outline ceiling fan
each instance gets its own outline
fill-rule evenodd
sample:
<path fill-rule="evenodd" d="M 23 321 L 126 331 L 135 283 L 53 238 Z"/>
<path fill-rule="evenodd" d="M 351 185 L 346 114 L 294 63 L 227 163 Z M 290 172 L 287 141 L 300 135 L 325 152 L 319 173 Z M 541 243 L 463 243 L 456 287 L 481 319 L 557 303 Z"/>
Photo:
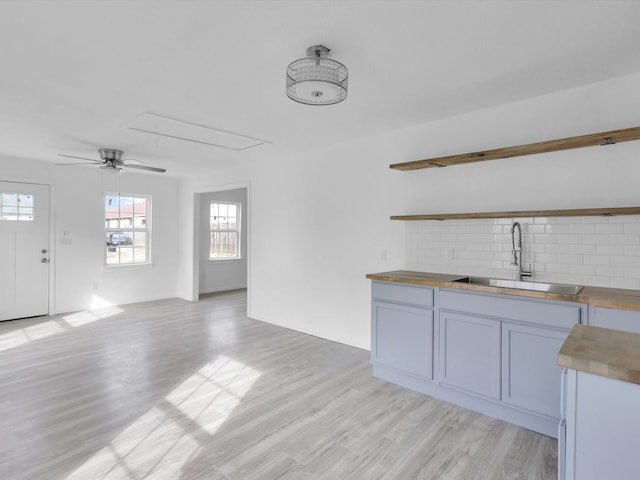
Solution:
<path fill-rule="evenodd" d="M 144 165 L 133 164 L 127 162 L 142 162 L 133 159 L 125 160 L 122 159 L 123 151 L 115 149 L 107 149 L 103 148 L 98 150 L 101 160 L 62 154 L 58 154 L 59 156 L 76 159 L 84 160 L 87 162 L 75 163 L 56 164 L 61 166 L 68 165 L 79 165 L 94 164 L 99 165 L 99 168 L 107 170 L 121 171 L 125 168 L 132 168 L 162 173 L 166 172 L 166 169 Z"/>

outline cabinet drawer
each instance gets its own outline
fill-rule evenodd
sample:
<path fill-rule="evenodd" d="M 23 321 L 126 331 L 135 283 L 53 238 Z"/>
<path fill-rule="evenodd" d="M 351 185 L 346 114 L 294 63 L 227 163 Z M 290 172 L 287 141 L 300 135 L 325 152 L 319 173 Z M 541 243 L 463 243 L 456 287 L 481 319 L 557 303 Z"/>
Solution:
<path fill-rule="evenodd" d="M 503 295 L 497 295 L 454 291 L 442 289 L 440 293 L 440 307 L 444 309 L 471 313 L 478 315 L 562 328 L 571 329 L 574 324 L 581 322 L 584 307 L 580 305 L 566 302 L 545 301 L 539 301 Z"/>
<path fill-rule="evenodd" d="M 433 289 L 431 288 L 406 284 L 382 282 L 374 281 L 372 285 L 372 296 L 374 300 L 378 300 L 412 305 L 432 308 L 434 304 L 434 296 Z"/>
<path fill-rule="evenodd" d="M 640 333 L 640 311 L 631 311 L 608 308 L 600 307 L 595 307 L 594 312 L 594 317 L 589 323 L 595 326 L 612 329 L 625 331 L 635 333 Z"/>

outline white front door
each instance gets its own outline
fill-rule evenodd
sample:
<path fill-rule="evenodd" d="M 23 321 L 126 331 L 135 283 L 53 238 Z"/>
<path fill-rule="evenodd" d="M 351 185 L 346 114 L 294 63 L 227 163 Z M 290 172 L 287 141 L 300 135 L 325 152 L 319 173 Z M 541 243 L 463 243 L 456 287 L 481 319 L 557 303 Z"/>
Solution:
<path fill-rule="evenodd" d="M 0 181 L 0 320 L 14 319 L 48 314 L 49 265 L 49 185 L 7 182 Z"/>

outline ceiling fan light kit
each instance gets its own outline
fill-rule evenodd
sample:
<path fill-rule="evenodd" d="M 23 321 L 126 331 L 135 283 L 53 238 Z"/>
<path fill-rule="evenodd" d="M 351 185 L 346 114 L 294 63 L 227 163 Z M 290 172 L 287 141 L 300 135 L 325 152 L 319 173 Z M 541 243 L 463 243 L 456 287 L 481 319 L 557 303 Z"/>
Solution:
<path fill-rule="evenodd" d="M 287 96 L 297 102 L 310 105 L 329 105 L 341 102 L 347 97 L 348 81 L 348 70 L 346 66 L 339 62 L 329 58 L 330 49 L 322 45 L 317 45 L 307 48 L 307 57 L 296 60 L 287 66 L 286 90 Z"/>

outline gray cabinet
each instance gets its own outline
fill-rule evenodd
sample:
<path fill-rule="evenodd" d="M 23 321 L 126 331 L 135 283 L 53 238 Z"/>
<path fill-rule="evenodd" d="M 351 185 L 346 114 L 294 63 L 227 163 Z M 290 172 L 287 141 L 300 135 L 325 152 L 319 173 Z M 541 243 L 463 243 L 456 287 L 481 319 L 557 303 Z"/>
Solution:
<path fill-rule="evenodd" d="M 601 307 L 594 307 L 591 311 L 591 315 L 589 320 L 589 324 L 595 326 L 612 329 L 626 331 L 634 333 L 640 333 L 640 311 L 633 311 L 623 310 Z"/>
<path fill-rule="evenodd" d="M 445 289 L 393 282 L 374 281 L 372 285 L 372 333 L 371 354 L 374 376 L 528 428 L 552 436 L 557 436 L 560 413 L 560 371 L 556 365 L 557 354 L 572 325 L 586 320 L 586 306 L 578 303 L 547 300 L 458 289 Z"/>
<path fill-rule="evenodd" d="M 640 408 L 640 385 L 579 371 L 568 369 L 567 378 L 567 393 L 565 398 L 566 420 L 566 444 L 559 444 L 559 478 L 569 480 L 624 480 L 638 479 L 640 470 L 640 457 L 637 452 L 640 441 Z"/>
<path fill-rule="evenodd" d="M 551 417 L 560 420 L 561 387 L 562 368 L 557 366 L 557 355 L 569 332 L 534 326 L 536 327 L 508 323 L 504 322 L 502 326 L 502 401 L 507 404 Z"/>
<path fill-rule="evenodd" d="M 372 362 L 397 369 L 424 378 L 433 379 L 433 311 L 427 309 L 381 302 L 373 302 L 372 354 Z"/>
<path fill-rule="evenodd" d="M 552 425 L 560 419 L 560 389 L 562 369 L 557 366 L 557 355 L 572 326 L 586 320 L 586 307 L 579 303 L 533 299 L 522 297 L 477 292 L 442 289 L 440 293 L 439 335 L 441 384 L 465 389 L 471 392 L 501 401 L 501 404 L 538 417 Z"/>
<path fill-rule="evenodd" d="M 441 370 L 440 383 L 446 385 L 495 399 L 500 400 L 500 322 L 495 320 L 481 318 L 463 314 L 441 311 L 439 321 L 440 335 L 439 339 L 440 365 Z"/>
<path fill-rule="evenodd" d="M 374 367 L 390 368 L 423 380 L 433 380 L 434 288 L 378 282 L 372 282 L 372 333 L 371 354 Z"/>

